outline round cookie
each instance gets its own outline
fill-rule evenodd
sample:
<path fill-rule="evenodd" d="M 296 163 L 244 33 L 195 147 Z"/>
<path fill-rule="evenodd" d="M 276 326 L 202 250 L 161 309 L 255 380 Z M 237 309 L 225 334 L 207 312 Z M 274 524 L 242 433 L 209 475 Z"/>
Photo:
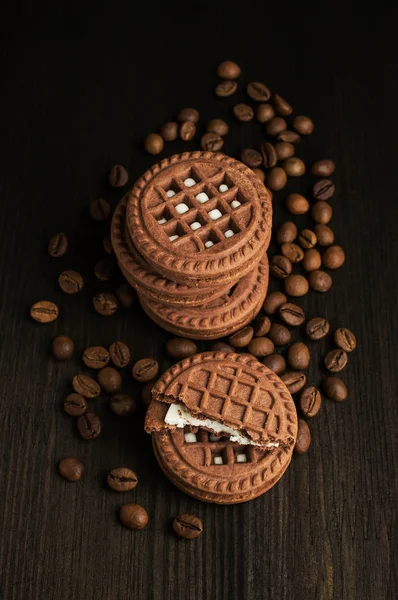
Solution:
<path fill-rule="evenodd" d="M 184 284 L 197 285 L 213 283 L 217 284 L 243 277 L 267 249 L 271 237 L 272 205 L 270 194 L 252 170 L 238 161 L 223 154 L 197 151 L 173 156 L 155 165 L 138 180 L 129 196 L 126 213 L 128 229 L 136 247 L 153 269 L 167 278 Z"/>

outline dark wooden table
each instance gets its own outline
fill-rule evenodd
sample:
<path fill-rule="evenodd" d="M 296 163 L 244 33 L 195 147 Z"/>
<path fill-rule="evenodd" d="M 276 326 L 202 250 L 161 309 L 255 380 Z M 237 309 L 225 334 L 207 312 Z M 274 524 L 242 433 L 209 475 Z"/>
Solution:
<path fill-rule="evenodd" d="M 183 6 L 147 4 L 134 10 L 134 4 L 82 7 L 78 18 L 57 4 L 11 3 L 2 13 L 1 171 L 0 264 L 1 281 L 0 600 L 294 600 L 391 600 L 398 589 L 396 508 L 397 452 L 397 194 L 398 84 L 396 66 L 396 36 L 389 27 L 393 14 L 360 16 L 351 28 L 349 7 L 327 22 L 313 1 L 289 12 L 285 7 L 234 8 L 214 1 L 212 9 L 200 3 Z M 230 114 L 233 103 L 246 97 L 243 90 L 234 98 L 219 100 L 213 94 L 216 64 L 227 57 L 237 60 L 243 68 L 242 83 L 261 79 L 292 102 L 297 114 L 309 114 L 316 122 L 316 133 L 300 145 L 299 154 L 307 161 L 330 156 L 336 163 L 333 230 L 348 254 L 345 266 L 334 274 L 333 290 L 323 296 L 313 292 L 299 302 L 310 316 L 325 315 L 334 326 L 349 326 L 358 336 L 358 347 L 342 375 L 349 389 L 349 400 L 339 405 L 325 400 L 320 414 L 311 421 L 312 444 L 308 454 L 294 458 L 288 472 L 270 493 L 245 505 L 224 507 L 203 504 L 182 494 L 164 478 L 152 454 L 150 439 L 143 431 L 143 415 L 125 421 L 110 413 L 106 397 L 94 402 L 105 426 L 102 438 L 90 444 L 78 438 L 73 420 L 63 413 L 62 406 L 72 375 L 82 369 L 79 356 L 84 347 L 123 339 L 131 345 L 134 360 L 146 356 L 158 357 L 164 370 L 169 364 L 163 350 L 169 335 L 150 322 L 138 306 L 106 320 L 95 314 L 90 301 L 94 292 L 115 287 L 95 280 L 92 266 L 103 253 L 101 240 L 110 224 L 96 224 L 88 217 L 87 202 L 101 194 L 115 206 L 122 194 L 106 185 L 108 166 L 118 161 L 128 167 L 132 181 L 155 161 L 141 151 L 142 138 L 170 118 L 184 105 L 200 109 L 203 123 L 211 117 L 227 118 L 232 127 L 224 151 L 237 157 L 244 146 L 257 147 L 263 136 L 258 123 L 238 125 Z M 193 511 L 204 520 L 204 535 L 194 543 L 179 542 L 170 532 L 170 520 L 180 511 Z M 111 467 L 130 464 L 139 474 L 139 487 L 123 497 L 105 488 L 104 479 Z M 134 500 L 147 507 L 151 520 L 146 530 L 135 533 L 121 527 L 116 516 L 121 502 Z M 60 303 L 60 318 L 46 327 L 33 323 L 27 314 L 31 303 L 48 298 Z M 76 362 L 57 364 L 48 353 L 52 337 L 60 333 L 73 336 L 77 349 Z M 65 297 L 57 287 L 57 275 L 65 268 L 79 268 L 87 281 L 82 294 Z M 77 484 L 66 483 L 57 473 L 57 461 L 68 455 L 80 457 L 86 464 L 85 478 Z M 47 239 L 59 230 L 70 236 L 70 252 L 64 259 L 52 260 L 46 254 Z M 318 385 L 322 376 L 321 359 L 332 342 L 314 344 L 309 379 Z M 289 217 L 283 207 L 284 191 L 275 197 L 275 222 Z M 162 156 L 197 147 L 197 142 L 169 144 Z M 289 182 L 287 190 L 307 192 L 312 178 Z M 139 396 L 139 389 L 126 372 L 124 389 Z M 297 221 L 300 227 L 311 222 L 304 216 Z"/>

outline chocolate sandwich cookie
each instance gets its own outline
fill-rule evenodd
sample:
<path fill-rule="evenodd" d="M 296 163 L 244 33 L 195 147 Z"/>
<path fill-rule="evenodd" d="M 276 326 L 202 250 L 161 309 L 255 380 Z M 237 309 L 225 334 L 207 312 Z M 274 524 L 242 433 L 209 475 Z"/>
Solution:
<path fill-rule="evenodd" d="M 145 261 L 136 248 L 126 228 L 126 221 L 125 217 L 127 201 L 127 195 L 119 204 L 115 210 L 112 222 L 111 233 L 112 244 L 121 270 L 127 280 L 141 295 L 158 302 L 164 302 L 170 305 L 199 305 L 212 300 L 227 292 L 230 288 L 229 282 L 220 286 L 216 285 L 209 287 L 191 287 L 168 279 L 156 273 Z"/>
<path fill-rule="evenodd" d="M 241 328 L 254 318 L 261 308 L 266 296 L 268 285 L 268 261 L 266 253 L 262 259 L 249 274 L 244 277 L 225 294 L 218 298 L 199 306 L 186 306 L 174 307 L 145 298 L 139 294 L 139 299 L 144 310 L 152 320 L 162 327 L 178 336 L 194 339 L 215 339 L 229 335 Z"/>
<path fill-rule="evenodd" d="M 190 285 L 222 284 L 244 276 L 254 265 L 267 249 L 271 235 L 272 205 L 270 194 L 252 170 L 236 160 L 220 153 L 204 152 L 197 151 L 173 156 L 155 165 L 138 180 L 129 196 L 126 213 L 128 229 L 137 249 L 156 272 L 174 281 Z"/>
<path fill-rule="evenodd" d="M 169 479 L 184 492 L 200 500 L 222 504 L 230 504 L 248 501 L 266 492 L 279 480 L 289 465 L 297 435 L 297 414 L 293 400 L 285 385 L 273 372 L 249 356 L 222 352 L 206 352 L 184 360 L 170 368 L 155 385 L 152 391 L 152 401 L 146 415 L 145 430 L 152 435 L 154 452 L 161 468 Z"/>

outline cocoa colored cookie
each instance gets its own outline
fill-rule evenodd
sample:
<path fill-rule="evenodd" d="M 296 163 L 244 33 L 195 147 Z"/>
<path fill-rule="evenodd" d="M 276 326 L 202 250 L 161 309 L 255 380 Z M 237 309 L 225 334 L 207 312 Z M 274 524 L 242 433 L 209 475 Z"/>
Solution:
<path fill-rule="evenodd" d="M 253 171 L 238 161 L 220 153 L 204 152 L 199 151 L 172 156 L 155 165 L 138 180 L 129 197 L 126 212 L 127 226 L 136 248 L 155 271 L 172 280 L 191 285 L 216 284 L 233 281 L 247 273 L 264 253 L 268 246 L 271 234 L 272 204 L 269 193 Z"/>
<path fill-rule="evenodd" d="M 196 355 L 175 365 L 165 373 L 153 388 L 153 399 L 148 410 L 145 423 L 146 432 L 152 433 L 154 451 L 160 466 L 168 478 L 183 491 L 200 500 L 222 504 L 230 504 L 247 501 L 264 493 L 278 481 L 289 465 L 297 435 L 297 413 L 291 396 L 283 382 L 271 371 L 256 360 L 246 355 L 218 352 L 209 352 Z M 180 427 L 165 422 L 173 404 L 178 411 L 180 406 L 193 417 L 204 423 L 198 426 L 188 425 Z M 237 441 L 230 441 L 231 429 L 234 435 L 241 436 Z M 214 432 L 215 423 L 222 429 Z"/>

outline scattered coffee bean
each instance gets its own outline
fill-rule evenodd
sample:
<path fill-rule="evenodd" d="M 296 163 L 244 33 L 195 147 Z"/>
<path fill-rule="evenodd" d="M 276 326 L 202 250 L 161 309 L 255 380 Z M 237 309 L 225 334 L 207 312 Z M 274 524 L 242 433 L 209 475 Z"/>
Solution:
<path fill-rule="evenodd" d="M 331 228 L 324 224 L 317 224 L 314 229 L 317 236 L 317 240 L 320 246 L 331 246 L 334 242 L 334 234 Z"/>
<path fill-rule="evenodd" d="M 299 372 L 296 371 L 292 372 L 288 372 L 281 376 L 281 379 L 284 383 L 291 394 L 294 394 L 298 392 L 305 386 L 306 382 L 306 374 Z"/>
<path fill-rule="evenodd" d="M 201 146 L 202 150 L 215 152 L 220 151 L 224 144 L 224 141 L 222 137 L 216 133 L 205 133 L 201 138 Z"/>
<path fill-rule="evenodd" d="M 280 142 L 286 142 L 292 144 L 297 144 L 299 143 L 301 139 L 299 134 L 293 131 L 289 130 L 284 130 L 286 131 L 281 131 L 277 136 L 277 140 Z"/>
<path fill-rule="evenodd" d="M 282 224 L 278 229 L 276 233 L 276 239 L 277 243 L 281 245 L 285 243 L 293 243 L 297 236 L 297 226 L 292 221 L 287 221 Z"/>
<path fill-rule="evenodd" d="M 84 473 L 84 464 L 76 458 L 65 458 L 60 461 L 58 466 L 60 475 L 68 481 L 73 482 L 77 481 L 81 479 Z"/>
<path fill-rule="evenodd" d="M 254 356 L 260 358 L 274 353 L 274 345 L 272 341 L 266 337 L 254 337 L 250 342 L 248 346 L 248 352 Z"/>
<path fill-rule="evenodd" d="M 329 290 L 332 285 L 332 279 L 330 275 L 326 272 L 321 270 L 317 270 L 309 273 L 308 278 L 309 283 L 312 289 L 319 292 L 325 292 Z"/>
<path fill-rule="evenodd" d="M 314 162 L 311 168 L 311 174 L 322 177 L 328 177 L 334 173 L 335 169 L 335 164 L 332 160 L 328 159 L 325 159 Z"/>
<path fill-rule="evenodd" d="M 182 141 L 188 141 L 192 140 L 195 135 L 196 131 L 196 126 L 194 122 L 190 121 L 184 121 L 181 125 L 179 131 L 179 135 Z"/>
<path fill-rule="evenodd" d="M 196 109 L 192 108 L 184 108 L 179 111 L 179 112 L 177 116 L 177 120 L 180 122 L 191 122 L 195 124 L 198 122 L 200 116 L 198 111 Z"/>
<path fill-rule="evenodd" d="M 222 341 L 218 341 L 213 344 L 211 348 L 212 351 L 229 352 L 235 352 L 235 348 L 227 343 Z"/>
<path fill-rule="evenodd" d="M 295 304 L 291 303 L 284 303 L 279 309 L 279 315 L 282 320 L 287 324 L 291 326 L 298 326 L 305 322 L 305 314 L 303 309 L 299 306 Z"/>
<path fill-rule="evenodd" d="M 135 399 L 131 397 L 124 394 L 118 394 L 111 397 L 110 402 L 110 407 L 113 412 L 117 415 L 123 417 L 129 417 L 135 413 L 138 407 Z"/>
<path fill-rule="evenodd" d="M 300 342 L 296 342 L 291 345 L 288 350 L 287 357 L 287 361 L 290 367 L 294 369 L 299 371 L 307 369 L 309 365 L 310 361 L 310 353 L 308 347 L 304 343 Z"/>
<path fill-rule="evenodd" d="M 66 413 L 71 416 L 80 416 L 84 414 L 88 409 L 88 405 L 85 399 L 82 395 L 75 393 L 70 393 L 66 398 L 63 406 Z"/>
<path fill-rule="evenodd" d="M 236 92 L 237 88 L 237 85 L 236 81 L 226 80 L 224 80 L 217 85 L 215 89 L 215 92 L 218 97 L 228 97 L 232 95 Z"/>
<path fill-rule="evenodd" d="M 155 133 L 149 133 L 144 140 L 144 148 L 147 153 L 151 155 L 156 155 L 162 152 L 164 145 L 164 140 L 159 134 Z"/>
<path fill-rule="evenodd" d="M 68 239 L 66 235 L 62 233 L 57 233 L 53 235 L 50 239 L 48 243 L 48 252 L 51 257 L 58 258 L 64 256 L 67 251 L 68 247 Z"/>
<path fill-rule="evenodd" d="M 318 200 L 328 200 L 333 196 L 335 192 L 335 188 L 334 184 L 331 180 L 325 179 L 321 179 L 314 184 L 313 189 L 313 197 Z"/>
<path fill-rule="evenodd" d="M 304 174 L 306 169 L 305 164 L 300 158 L 296 157 L 292 157 L 283 161 L 282 166 L 288 176 L 294 177 L 298 177 Z"/>
<path fill-rule="evenodd" d="M 257 316 L 255 320 L 252 323 L 253 328 L 255 337 L 259 337 L 264 336 L 268 333 L 271 326 L 271 322 L 269 318 L 266 316 Z"/>
<path fill-rule="evenodd" d="M 253 337 L 254 331 L 251 326 L 247 326 L 232 334 L 228 339 L 229 344 L 235 348 L 242 348 L 248 345 Z"/>
<path fill-rule="evenodd" d="M 103 245 L 104 251 L 108 254 L 112 254 L 113 252 L 113 248 L 111 240 L 110 235 L 106 235 L 103 239 Z"/>
<path fill-rule="evenodd" d="M 96 277 L 101 281 L 107 281 L 113 278 L 116 272 L 116 264 L 114 260 L 110 257 L 106 257 L 101 259 L 95 264 L 94 271 Z"/>
<path fill-rule="evenodd" d="M 163 140 L 167 142 L 171 142 L 176 140 L 178 136 L 178 123 L 174 121 L 172 121 L 164 124 L 161 128 L 159 133 Z"/>
<path fill-rule="evenodd" d="M 307 322 L 306 328 L 306 332 L 308 337 L 312 340 L 319 340 L 325 337 L 328 333 L 330 329 L 330 325 L 328 321 L 324 318 L 320 317 L 316 317 Z"/>
<path fill-rule="evenodd" d="M 309 209 L 309 202 L 305 197 L 300 194 L 296 193 L 292 193 L 287 196 L 286 201 L 286 207 L 289 212 L 293 214 L 299 215 L 307 213 Z"/>
<path fill-rule="evenodd" d="M 157 361 L 153 359 L 149 358 L 144 358 L 137 361 L 134 365 L 132 371 L 133 376 L 137 381 L 142 382 L 146 382 L 150 381 L 156 377 L 159 370 L 159 366 Z"/>
<path fill-rule="evenodd" d="M 70 270 L 62 272 L 58 278 L 58 282 L 61 290 L 68 294 L 73 294 L 77 293 L 83 289 L 84 283 L 83 277 L 76 271 Z"/>
<path fill-rule="evenodd" d="M 313 386 L 309 386 L 302 391 L 299 402 L 300 409 L 304 416 L 309 417 L 314 417 L 319 411 L 321 407 L 322 400 L 321 395 L 318 389 Z"/>
<path fill-rule="evenodd" d="M 116 294 L 121 306 L 124 308 L 129 308 L 133 305 L 136 300 L 136 293 L 134 289 L 128 284 L 123 284 L 117 289 Z"/>
<path fill-rule="evenodd" d="M 262 102 L 262 103 L 266 102 L 270 99 L 271 95 L 270 91 L 263 83 L 259 82 L 253 82 L 248 84 L 247 89 L 248 94 L 251 99 L 257 102 Z"/>
<path fill-rule="evenodd" d="M 87 412 L 78 418 L 77 423 L 78 431 L 81 437 L 85 440 L 92 440 L 97 438 L 100 434 L 102 430 L 102 426 L 101 422 L 99 418 L 95 413 L 91 412 Z"/>
<path fill-rule="evenodd" d="M 101 389 L 98 383 L 92 378 L 84 374 L 80 374 L 73 377 L 72 382 L 72 386 L 75 392 L 81 395 L 86 398 L 91 399 L 97 398 L 101 393 Z"/>
<path fill-rule="evenodd" d="M 274 147 L 270 142 L 266 142 L 261 145 L 261 151 L 263 162 L 265 168 L 271 168 L 276 166 L 277 162 L 277 155 Z"/>
<path fill-rule="evenodd" d="M 317 270 L 321 267 L 322 261 L 321 255 L 317 249 L 313 248 L 304 252 L 304 256 L 302 262 L 302 266 L 304 270 L 308 272 Z"/>
<path fill-rule="evenodd" d="M 125 492 L 133 490 L 137 486 L 138 480 L 137 476 L 134 471 L 126 467 L 120 467 L 114 469 L 108 474 L 107 478 L 107 482 L 110 488 L 118 492 Z"/>
<path fill-rule="evenodd" d="M 340 328 L 335 331 L 334 336 L 334 340 L 337 346 L 341 349 L 347 352 L 352 352 L 356 347 L 356 338 L 354 334 L 350 330 L 346 328 Z"/>
<path fill-rule="evenodd" d="M 336 402 L 340 402 L 346 400 L 348 394 L 347 389 L 343 381 L 336 377 L 332 376 L 328 376 L 323 380 L 322 385 L 322 389 L 325 395 L 330 399 Z"/>
<path fill-rule="evenodd" d="M 217 69 L 217 75 L 222 79 L 236 79 L 241 75 L 241 70 L 238 64 L 232 61 L 227 60 L 220 63 Z"/>
<path fill-rule="evenodd" d="M 309 285 L 307 280 L 304 276 L 300 275 L 292 274 L 285 280 L 284 285 L 285 290 L 286 294 L 291 296 L 298 297 L 305 295 L 309 289 Z"/>
<path fill-rule="evenodd" d="M 283 255 L 289 259 L 292 263 L 296 263 L 300 262 L 303 258 L 304 254 L 303 250 L 297 244 L 293 243 L 284 243 L 281 247 L 281 251 Z"/>
<path fill-rule="evenodd" d="M 266 314 L 272 315 L 278 312 L 281 306 L 287 302 L 287 296 L 281 292 L 277 291 L 276 292 L 272 292 L 268 294 L 263 304 L 263 309 Z"/>
<path fill-rule="evenodd" d="M 345 261 L 345 255 L 344 251 L 342 247 L 337 245 L 334 245 L 327 248 L 324 252 L 322 256 L 322 262 L 325 267 L 332 270 L 337 269 L 341 267 Z"/>
<path fill-rule="evenodd" d="M 89 208 L 91 217 L 97 221 L 101 221 L 106 220 L 109 216 L 111 212 L 111 207 L 109 203 L 105 200 L 101 198 L 99 198 L 92 201 Z"/>
<path fill-rule="evenodd" d="M 276 136 L 287 129 L 287 124 L 285 120 L 281 117 L 274 116 L 273 118 L 266 122 L 265 126 L 265 130 L 268 136 Z"/>
<path fill-rule="evenodd" d="M 284 188 L 287 182 L 287 176 L 285 172 L 282 168 L 278 167 L 274 167 L 268 172 L 267 177 L 267 186 L 273 191 L 278 191 Z"/>
<path fill-rule="evenodd" d="M 279 160 L 284 160 L 289 158 L 293 156 L 295 152 L 295 148 L 294 147 L 291 143 L 287 142 L 277 142 L 274 146 L 278 161 Z"/>
<path fill-rule="evenodd" d="M 114 394 L 119 391 L 121 386 L 122 380 L 120 373 L 115 368 L 107 366 L 103 368 L 99 371 L 97 376 L 99 384 L 104 391 L 108 394 Z"/>
<path fill-rule="evenodd" d="M 263 104 L 259 104 L 256 110 L 256 116 L 257 120 L 261 123 L 265 123 L 271 119 L 275 116 L 275 111 L 273 107 L 269 104 L 267 103 L 261 103 Z"/>
<path fill-rule="evenodd" d="M 181 360 L 185 358 L 192 356 L 198 352 L 197 344 L 191 340 L 183 338 L 172 338 L 167 342 L 166 347 L 166 352 L 172 359 L 177 360 Z"/>
<path fill-rule="evenodd" d="M 113 294 L 109 292 L 102 292 L 95 295 L 93 299 L 93 305 L 96 312 L 102 316 L 109 316 L 113 315 L 117 311 L 119 304 L 117 297 Z"/>
<path fill-rule="evenodd" d="M 296 443 L 294 447 L 294 452 L 299 455 L 305 453 L 308 449 L 311 443 L 311 435 L 309 427 L 307 423 L 302 419 L 298 419 L 298 431 L 297 436 Z"/>
<path fill-rule="evenodd" d="M 122 505 L 119 512 L 120 522 L 126 527 L 133 530 L 139 530 L 143 529 L 147 526 L 149 519 L 147 511 L 141 505 L 133 503 L 127 503 L 129 504 Z"/>
<path fill-rule="evenodd" d="M 314 124 L 312 120 L 308 117 L 304 116 L 296 116 L 293 120 L 293 124 L 292 122 L 293 127 L 299 134 L 304 135 L 308 135 L 312 133 L 314 129 Z"/>
<path fill-rule="evenodd" d="M 211 133 L 215 133 L 219 135 L 219 136 L 223 136 L 227 135 L 229 131 L 229 127 L 227 123 L 223 120 L 219 119 L 213 119 L 208 122 L 207 127 L 207 132 Z"/>
<path fill-rule="evenodd" d="M 269 266 L 269 271 L 275 278 L 280 279 L 285 279 L 289 276 L 292 271 L 292 264 L 290 260 L 286 257 L 282 255 L 276 255 L 272 257 Z"/>
<path fill-rule="evenodd" d="M 252 168 L 253 173 L 264 183 L 265 179 L 265 174 L 263 170 L 258 168 L 254 168 L 253 170 Z"/>
<path fill-rule="evenodd" d="M 328 352 L 324 360 L 325 367 L 330 371 L 335 373 L 340 371 L 344 369 L 347 364 L 348 360 L 347 354 L 344 350 L 340 349 L 335 349 Z"/>
<path fill-rule="evenodd" d="M 236 105 L 235 105 L 233 109 L 234 114 L 237 119 L 242 122 L 247 122 L 251 120 L 253 118 L 254 114 L 253 110 L 250 106 L 246 104 L 241 103 Z"/>
<path fill-rule="evenodd" d="M 309 229 L 305 229 L 300 232 L 300 233 L 298 237 L 298 242 L 302 248 L 309 249 L 311 249 L 316 245 L 317 241 L 317 237 L 315 233 L 311 230 Z"/>
<path fill-rule="evenodd" d="M 181 514 L 176 517 L 173 521 L 173 530 L 177 536 L 184 539 L 191 540 L 198 538 L 202 534 L 203 530 L 203 526 L 202 522 L 199 518 L 192 514 Z"/>
<path fill-rule="evenodd" d="M 130 349 L 124 342 L 118 341 L 111 344 L 109 350 L 110 358 L 115 366 L 119 368 L 125 368 L 130 361 Z"/>
<path fill-rule="evenodd" d="M 126 185 L 128 181 L 128 173 L 124 166 L 120 165 L 113 165 L 110 170 L 108 178 L 110 185 L 115 188 L 122 187 Z"/>
<path fill-rule="evenodd" d="M 30 309 L 30 315 L 36 322 L 44 324 L 49 323 L 57 319 L 59 312 L 58 306 L 54 303 L 49 301 L 39 301 L 32 305 Z"/>
<path fill-rule="evenodd" d="M 241 161 L 246 165 L 251 168 L 255 168 L 260 166 L 262 164 L 263 158 L 262 160 L 262 155 L 258 152 L 256 150 L 247 148 L 248 149 L 244 149 L 241 153 Z"/>
<path fill-rule="evenodd" d="M 331 220 L 333 211 L 331 205 L 325 201 L 319 200 L 312 206 L 311 213 L 312 217 L 316 223 L 327 224 Z"/>
<path fill-rule="evenodd" d="M 147 408 L 150 404 L 152 400 L 152 394 L 153 382 L 147 382 L 143 387 L 141 391 L 141 400 Z"/>
<path fill-rule="evenodd" d="M 268 336 L 274 344 L 276 346 L 282 346 L 290 343 L 291 339 L 291 334 L 288 328 L 283 325 L 276 323 L 272 323 Z"/>
<path fill-rule="evenodd" d="M 61 335 L 53 339 L 52 346 L 52 351 L 54 358 L 60 361 L 66 361 L 71 359 L 74 353 L 75 345 L 72 339 L 66 336 Z"/>
<path fill-rule="evenodd" d="M 292 106 L 278 94 L 274 94 L 273 99 L 273 105 L 277 114 L 281 116 L 286 116 L 291 114 L 293 110 Z"/>
<path fill-rule="evenodd" d="M 282 355 L 278 354 L 272 354 L 265 357 L 262 361 L 262 363 L 276 374 L 279 375 L 283 373 L 286 369 L 286 365 L 285 360 Z"/>

